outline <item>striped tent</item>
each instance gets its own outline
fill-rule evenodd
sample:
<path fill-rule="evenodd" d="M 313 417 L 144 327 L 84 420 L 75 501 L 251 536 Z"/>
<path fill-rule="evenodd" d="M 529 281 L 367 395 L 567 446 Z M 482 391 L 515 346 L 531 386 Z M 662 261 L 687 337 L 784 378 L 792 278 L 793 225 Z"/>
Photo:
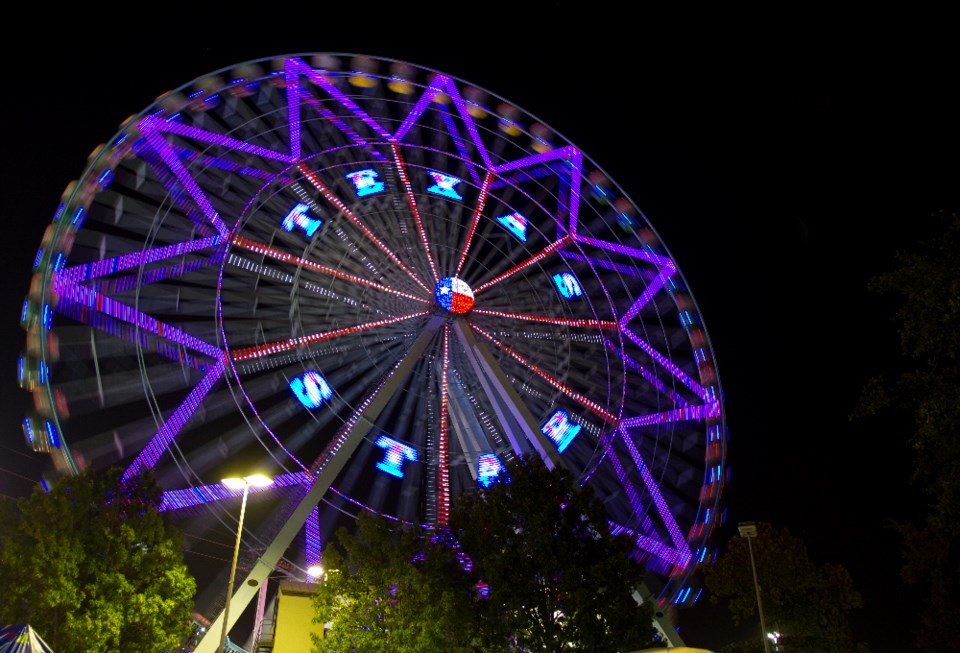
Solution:
<path fill-rule="evenodd" d="M 53 653 L 51 649 L 33 629 L 30 625 L 26 624 L 0 625 L 0 653 Z"/>

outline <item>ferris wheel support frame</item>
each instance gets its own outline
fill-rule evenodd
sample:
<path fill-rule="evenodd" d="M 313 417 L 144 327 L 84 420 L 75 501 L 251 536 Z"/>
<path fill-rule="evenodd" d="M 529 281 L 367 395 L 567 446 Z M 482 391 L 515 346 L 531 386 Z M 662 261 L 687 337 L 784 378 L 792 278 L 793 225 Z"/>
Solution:
<path fill-rule="evenodd" d="M 227 632 L 233 627 L 240 615 L 244 611 L 304 525 L 313 509 L 322 498 L 386 406 L 392 396 L 400 387 L 441 327 L 443 320 L 435 317 L 423 330 L 387 380 L 343 437 L 342 445 L 337 448 L 332 458 L 324 465 L 306 494 L 253 566 L 229 600 L 229 620 Z M 195 648 L 194 653 L 217 653 L 216 649 L 219 644 L 219 634 L 223 628 L 224 610 L 221 610 Z"/>

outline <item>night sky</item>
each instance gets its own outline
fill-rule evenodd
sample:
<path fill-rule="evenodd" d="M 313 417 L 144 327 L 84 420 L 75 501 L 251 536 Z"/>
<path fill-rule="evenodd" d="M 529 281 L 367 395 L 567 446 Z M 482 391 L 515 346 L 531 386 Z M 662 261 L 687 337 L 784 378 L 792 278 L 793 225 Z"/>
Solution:
<path fill-rule="evenodd" d="M 734 534 L 738 520 L 772 521 L 805 538 L 816 560 L 847 566 L 867 604 L 854 618 L 855 632 L 878 652 L 898 650 L 909 642 L 915 601 L 899 586 L 897 536 L 883 525 L 885 518 L 917 515 L 906 421 L 847 420 L 868 377 L 897 369 L 899 346 L 890 316 L 895 304 L 866 291 L 869 277 L 892 268 L 894 252 L 932 231 L 931 213 L 941 208 L 960 210 L 957 120 L 946 90 L 957 82 L 943 40 L 824 29 L 744 37 L 650 19 L 627 27 L 611 16 L 556 19 L 566 4 L 537 13 L 484 10 L 493 15 L 469 24 L 427 19 L 433 5 L 423 6 L 423 19 L 372 21 L 326 16 L 301 36 L 279 21 L 273 30 L 252 15 L 229 24 L 201 20 L 190 29 L 172 20 L 161 29 L 105 19 L 99 30 L 51 37 L 48 26 L 27 23 L 38 50 L 6 52 L 2 109 L 6 155 L 3 162 L 4 274 L 2 301 L 5 345 L 0 352 L 0 493 L 20 497 L 39 479 L 41 460 L 27 452 L 19 425 L 29 396 L 16 388 L 16 359 L 25 339 L 17 323 L 34 255 L 66 184 L 82 172 L 88 153 L 115 134 L 119 122 L 145 108 L 160 94 L 220 68 L 266 56 L 321 51 L 371 54 L 439 70 L 489 90 L 521 106 L 576 144 L 607 171 L 641 208 L 678 263 L 699 305 L 713 344 L 725 393 L 732 479 L 727 496 L 727 524 L 720 541 Z M 719 647 L 728 629 L 719 625 L 726 614 L 702 603 L 682 615 L 682 632 L 689 644 Z"/>

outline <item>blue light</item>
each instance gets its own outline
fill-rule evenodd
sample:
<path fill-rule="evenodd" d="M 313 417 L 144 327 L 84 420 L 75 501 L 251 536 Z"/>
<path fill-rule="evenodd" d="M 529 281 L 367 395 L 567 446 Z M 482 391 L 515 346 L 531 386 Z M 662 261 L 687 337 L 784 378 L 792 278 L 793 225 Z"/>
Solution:
<path fill-rule="evenodd" d="M 561 296 L 567 300 L 582 296 L 582 290 L 580 285 L 576 278 L 569 272 L 554 274 L 552 280 Z"/>
<path fill-rule="evenodd" d="M 34 440 L 34 436 L 32 424 L 30 418 L 25 418 L 23 424 L 24 422 L 24 432 L 28 442 L 32 443 Z"/>
<path fill-rule="evenodd" d="M 56 429 L 50 421 L 46 421 L 46 425 L 49 444 L 56 448 L 60 447 L 58 436 Z"/>
<path fill-rule="evenodd" d="M 24 360 L 22 356 L 20 356 L 18 362 L 18 367 L 19 371 L 18 378 L 21 383 L 23 382 L 24 378 Z"/>
<path fill-rule="evenodd" d="M 450 199 L 463 200 L 462 196 L 456 192 L 455 187 L 464 181 L 456 177 L 428 169 L 427 173 L 435 182 L 435 184 L 426 188 L 427 192 L 433 193 Z"/>
<path fill-rule="evenodd" d="M 540 431 L 556 444 L 558 453 L 562 453 L 569 445 L 582 427 L 569 421 L 569 416 L 564 410 L 557 410 L 542 427 Z"/>
<path fill-rule="evenodd" d="M 358 198 L 381 192 L 386 188 L 384 182 L 376 180 L 379 175 L 374 169 L 366 169 L 350 173 L 344 176 L 354 184 Z"/>
<path fill-rule="evenodd" d="M 309 409 L 314 409 L 320 407 L 324 402 L 332 397 L 333 393 L 331 389 L 323 377 L 317 371 L 309 370 L 302 375 L 293 379 L 289 384 L 290 388 L 302 404 Z"/>
<path fill-rule="evenodd" d="M 44 248 L 42 246 L 38 251 L 35 258 L 33 266 L 34 270 L 39 266 L 44 252 Z"/>
<path fill-rule="evenodd" d="M 56 271 L 60 271 L 65 267 L 66 261 L 65 257 L 63 256 L 62 252 L 58 252 L 54 262 L 53 269 Z"/>
<path fill-rule="evenodd" d="M 304 203 L 297 203 L 281 222 L 281 226 L 288 232 L 292 232 L 295 227 L 298 227 L 304 231 L 308 237 L 312 237 L 315 232 L 322 225 L 322 220 L 310 217 L 306 213 L 310 207 Z"/>
<path fill-rule="evenodd" d="M 375 464 L 378 469 L 398 478 L 403 478 L 402 464 L 407 460 L 417 461 L 418 459 L 416 450 L 408 445 L 399 442 L 382 434 L 376 441 L 375 445 L 386 450 L 383 459 Z"/>
<path fill-rule="evenodd" d="M 43 308 L 43 312 L 42 323 L 45 328 L 50 329 L 52 325 L 52 310 L 49 305 L 44 304 Z"/>
<path fill-rule="evenodd" d="M 78 230 L 82 224 L 82 220 L 84 209 L 81 207 L 77 209 L 77 210 L 70 224 L 76 225 Z"/>
<path fill-rule="evenodd" d="M 21 322 L 24 323 L 28 320 L 27 319 L 29 308 L 29 300 L 25 300 L 23 304 L 21 316 Z"/>
<path fill-rule="evenodd" d="M 480 455 L 478 459 L 478 470 L 477 479 L 479 484 L 484 487 L 489 487 L 505 469 L 499 458 L 494 453 L 486 453 Z M 509 483 L 509 476 L 504 480 Z"/>
<path fill-rule="evenodd" d="M 497 221 L 522 241 L 526 243 L 526 236 L 527 220 L 523 215 L 518 212 L 514 212 L 510 214 L 496 218 Z"/>

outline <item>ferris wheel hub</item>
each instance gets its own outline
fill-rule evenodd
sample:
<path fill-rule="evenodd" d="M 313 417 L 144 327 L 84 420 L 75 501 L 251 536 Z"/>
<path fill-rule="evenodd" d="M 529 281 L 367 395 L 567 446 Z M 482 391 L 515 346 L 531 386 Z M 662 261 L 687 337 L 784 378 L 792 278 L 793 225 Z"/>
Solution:
<path fill-rule="evenodd" d="M 435 297 L 438 304 L 451 313 L 458 314 L 466 314 L 474 305 L 474 294 L 469 285 L 461 279 L 454 276 L 441 279 L 435 287 Z"/>

